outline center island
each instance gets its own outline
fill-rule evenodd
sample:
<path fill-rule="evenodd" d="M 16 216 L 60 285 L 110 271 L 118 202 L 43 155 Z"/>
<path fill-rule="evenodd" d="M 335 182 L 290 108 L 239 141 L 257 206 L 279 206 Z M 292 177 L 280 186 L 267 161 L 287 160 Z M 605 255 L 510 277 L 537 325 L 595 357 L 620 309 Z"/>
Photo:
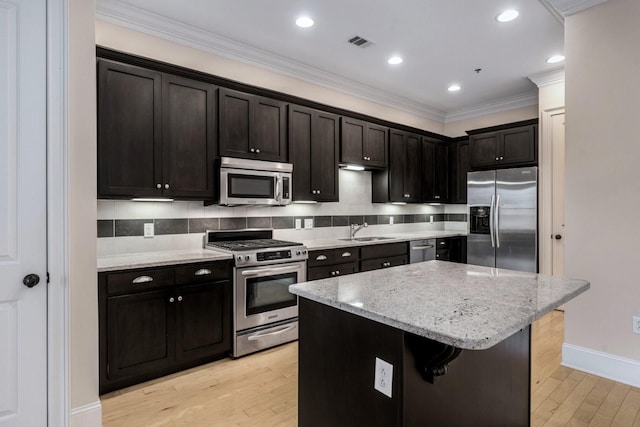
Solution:
<path fill-rule="evenodd" d="M 299 296 L 299 426 L 530 426 L 531 323 L 587 290 L 590 286 L 587 281 L 439 261 L 419 263 L 292 285 L 290 291 Z"/>

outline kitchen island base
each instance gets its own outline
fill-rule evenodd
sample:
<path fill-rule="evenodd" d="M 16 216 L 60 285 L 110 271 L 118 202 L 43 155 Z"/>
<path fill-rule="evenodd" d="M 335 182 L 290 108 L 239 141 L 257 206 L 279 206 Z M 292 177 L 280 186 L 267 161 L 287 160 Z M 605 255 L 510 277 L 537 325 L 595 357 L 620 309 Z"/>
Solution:
<path fill-rule="evenodd" d="M 486 350 L 462 350 L 458 355 L 454 348 L 351 313 L 300 297 L 299 380 L 299 427 L 329 426 L 530 426 L 530 325 Z M 374 388 L 376 357 L 392 365 L 390 398 Z M 438 366 L 439 355 L 446 353 L 455 358 L 446 365 Z M 424 366 L 432 368 L 426 372 Z"/>

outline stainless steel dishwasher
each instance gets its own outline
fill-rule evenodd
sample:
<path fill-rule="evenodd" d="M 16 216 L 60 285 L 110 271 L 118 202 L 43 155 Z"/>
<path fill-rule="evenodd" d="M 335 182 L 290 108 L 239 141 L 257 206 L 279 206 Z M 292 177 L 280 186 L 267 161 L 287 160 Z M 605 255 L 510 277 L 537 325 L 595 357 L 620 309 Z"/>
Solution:
<path fill-rule="evenodd" d="M 436 256 L 436 239 L 423 239 L 421 240 L 414 240 L 409 242 L 409 262 L 414 263 L 426 261 L 431 260 L 435 260 Z"/>

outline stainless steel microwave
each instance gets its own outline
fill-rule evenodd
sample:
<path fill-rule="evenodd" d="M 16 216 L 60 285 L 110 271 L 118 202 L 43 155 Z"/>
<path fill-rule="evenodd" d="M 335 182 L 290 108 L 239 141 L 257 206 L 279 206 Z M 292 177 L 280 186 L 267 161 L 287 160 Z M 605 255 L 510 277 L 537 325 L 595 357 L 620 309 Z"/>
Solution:
<path fill-rule="evenodd" d="M 286 205 L 291 203 L 292 175 L 293 165 L 288 163 L 281 163 L 225 157 L 221 157 L 220 162 L 220 193 L 219 204 L 231 206 L 238 205 Z"/>

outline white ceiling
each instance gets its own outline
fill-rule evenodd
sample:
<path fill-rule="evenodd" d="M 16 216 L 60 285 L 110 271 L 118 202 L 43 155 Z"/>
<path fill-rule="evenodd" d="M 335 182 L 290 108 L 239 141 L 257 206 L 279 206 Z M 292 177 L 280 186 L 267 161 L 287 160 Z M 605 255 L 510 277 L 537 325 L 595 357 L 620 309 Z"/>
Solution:
<path fill-rule="evenodd" d="M 222 55 L 274 69 L 325 85 L 363 95 L 375 100 L 418 112 L 428 117 L 445 121 L 491 106 L 513 107 L 536 104 L 537 88 L 526 76 L 559 68 L 557 64 L 547 64 L 545 60 L 553 54 L 563 53 L 563 25 L 560 16 L 539 0 L 216 0 L 98 0 L 98 17 L 140 30 L 183 40 L 196 39 Z M 520 15 L 514 22 L 500 24 L 495 19 L 497 14 L 507 8 L 519 9 Z M 314 18 L 315 25 L 308 29 L 297 28 L 294 21 L 302 13 Z M 346 43 L 355 34 L 374 42 L 363 49 Z M 395 54 L 402 56 L 405 62 L 395 67 L 386 63 L 388 57 Z M 455 93 L 448 92 L 447 87 L 453 83 L 459 83 L 463 89 Z"/>

